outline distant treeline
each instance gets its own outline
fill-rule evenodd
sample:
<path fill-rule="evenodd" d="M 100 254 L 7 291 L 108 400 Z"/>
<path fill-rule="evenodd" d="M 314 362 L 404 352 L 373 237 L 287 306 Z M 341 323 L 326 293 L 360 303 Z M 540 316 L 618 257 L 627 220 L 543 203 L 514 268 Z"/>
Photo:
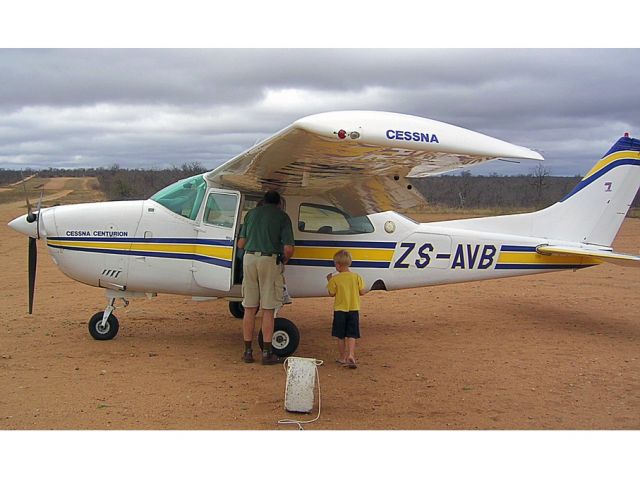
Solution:
<path fill-rule="evenodd" d="M 529 175 L 511 176 L 475 176 L 468 172 L 464 172 L 460 175 L 450 175 L 413 179 L 412 183 L 422 194 L 430 205 L 451 208 L 471 209 L 475 208 L 528 209 L 545 207 L 563 198 L 580 181 L 580 177 L 560 177 L 550 176 L 547 170 L 541 167 L 535 169 Z M 163 170 L 125 169 L 115 165 L 109 168 L 97 168 L 29 170 L 19 171 L 0 169 L 0 186 L 9 185 L 35 174 L 42 178 L 55 177 L 81 177 L 90 176 L 97 177 L 101 188 L 108 200 L 142 199 L 147 198 L 166 186 L 184 178 L 205 172 L 205 168 L 200 163 L 190 163 Z M 631 206 L 640 207 L 640 193 Z"/>
<path fill-rule="evenodd" d="M 184 164 L 179 167 L 175 167 L 159 170 L 137 169 L 125 169 L 115 165 L 109 168 L 87 168 L 67 169 L 51 168 L 43 170 L 35 170 L 25 169 L 22 173 L 18 171 L 0 169 L 0 187 L 15 183 L 34 174 L 41 178 L 64 177 L 96 177 L 100 183 L 100 187 L 108 200 L 123 200 L 148 198 L 161 189 L 183 178 L 203 173 L 208 170 L 200 164 L 195 162 Z"/>
<path fill-rule="evenodd" d="M 460 175 L 438 176 L 416 179 L 411 181 L 424 197 L 429 205 L 449 208 L 472 209 L 538 209 L 549 206 L 565 197 L 581 180 L 582 176 L 566 177 L 550 176 L 547 169 L 539 165 L 529 175 L 509 176 L 492 175 L 488 176 L 475 176 L 465 171 Z M 632 203 L 632 207 L 640 208 L 640 191 Z"/>
<path fill-rule="evenodd" d="M 143 199 L 148 198 L 163 188 L 181 179 L 203 173 L 207 171 L 200 163 L 190 163 L 168 169 L 159 170 L 125 169 L 114 167 L 104 170 L 98 170 L 95 174 L 108 200 Z"/>
<path fill-rule="evenodd" d="M 555 203 L 569 193 L 582 177 L 554 177 L 550 176 L 538 177 L 534 175 L 506 176 L 474 176 L 466 172 L 460 175 L 452 176 L 437 176 L 411 180 L 414 185 L 426 199 L 429 204 L 452 208 L 499 208 L 503 209 L 516 208 L 540 208 Z"/>

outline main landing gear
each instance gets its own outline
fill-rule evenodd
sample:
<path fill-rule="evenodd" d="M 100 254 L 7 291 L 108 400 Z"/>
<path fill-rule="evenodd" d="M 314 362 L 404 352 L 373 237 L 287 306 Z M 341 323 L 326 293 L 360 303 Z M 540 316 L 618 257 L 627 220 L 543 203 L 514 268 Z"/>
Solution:
<path fill-rule="evenodd" d="M 272 340 L 272 350 L 277 356 L 284 357 L 289 356 L 294 353 L 298 346 L 300 341 L 300 334 L 298 329 L 294 323 L 288 319 L 281 317 L 276 317 L 274 320 L 274 330 Z M 261 349 L 263 348 L 263 338 L 262 331 L 260 331 L 258 337 L 258 342 Z"/>
<path fill-rule="evenodd" d="M 238 319 L 242 319 L 244 315 L 244 308 L 241 301 L 229 301 L 229 310 L 233 317 L 237 318 Z"/>
<path fill-rule="evenodd" d="M 300 339 L 300 334 L 298 329 L 292 321 L 283 317 L 276 317 L 274 320 L 274 331 L 272 339 L 272 350 L 277 356 L 284 357 L 292 355 L 296 350 L 299 345 Z M 229 311 L 235 318 L 242 319 L 244 314 L 244 308 L 240 301 L 229 301 Z M 258 336 L 258 342 L 261 349 L 263 348 L 263 336 L 261 330 Z"/>

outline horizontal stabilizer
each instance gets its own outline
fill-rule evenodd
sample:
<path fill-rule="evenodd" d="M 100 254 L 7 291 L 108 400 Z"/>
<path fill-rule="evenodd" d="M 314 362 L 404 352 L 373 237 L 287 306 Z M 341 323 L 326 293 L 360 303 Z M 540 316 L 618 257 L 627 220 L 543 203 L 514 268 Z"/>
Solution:
<path fill-rule="evenodd" d="M 640 267 L 640 256 L 629 255 L 605 250 L 593 250 L 575 247 L 541 245 L 536 248 L 536 251 L 540 254 L 558 256 L 568 256 L 566 255 L 588 257 L 616 264 L 621 266 L 634 267 Z"/>

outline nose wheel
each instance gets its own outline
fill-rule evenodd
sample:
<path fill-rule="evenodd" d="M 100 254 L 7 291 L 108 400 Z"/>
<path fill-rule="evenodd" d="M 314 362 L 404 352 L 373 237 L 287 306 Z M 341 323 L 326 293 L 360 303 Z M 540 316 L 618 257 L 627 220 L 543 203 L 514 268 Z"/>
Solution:
<path fill-rule="evenodd" d="M 119 323 L 117 318 L 113 313 L 115 309 L 115 302 L 117 298 L 121 298 L 126 308 L 130 302 L 123 296 L 119 296 L 107 291 L 108 303 L 104 311 L 98 312 L 92 316 L 88 324 L 89 333 L 95 340 L 111 340 L 117 335 L 119 328 Z"/>
<path fill-rule="evenodd" d="M 105 312 L 101 311 L 93 315 L 90 320 L 88 326 L 90 335 L 97 340 L 111 340 L 117 335 L 119 328 L 119 323 L 117 318 L 114 314 L 109 314 L 105 321 L 103 321 Z"/>

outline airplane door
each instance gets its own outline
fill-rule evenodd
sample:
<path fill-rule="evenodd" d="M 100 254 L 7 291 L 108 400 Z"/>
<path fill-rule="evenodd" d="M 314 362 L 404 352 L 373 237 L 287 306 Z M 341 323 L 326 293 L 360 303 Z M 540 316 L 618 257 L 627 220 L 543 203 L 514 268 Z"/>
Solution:
<path fill-rule="evenodd" d="M 196 228 L 197 234 L 197 242 L 193 262 L 193 273 L 195 282 L 202 287 L 222 291 L 229 291 L 231 287 L 234 245 L 234 238 L 240 194 L 224 190 L 213 190 L 208 191 L 204 212 L 200 225 Z"/>

